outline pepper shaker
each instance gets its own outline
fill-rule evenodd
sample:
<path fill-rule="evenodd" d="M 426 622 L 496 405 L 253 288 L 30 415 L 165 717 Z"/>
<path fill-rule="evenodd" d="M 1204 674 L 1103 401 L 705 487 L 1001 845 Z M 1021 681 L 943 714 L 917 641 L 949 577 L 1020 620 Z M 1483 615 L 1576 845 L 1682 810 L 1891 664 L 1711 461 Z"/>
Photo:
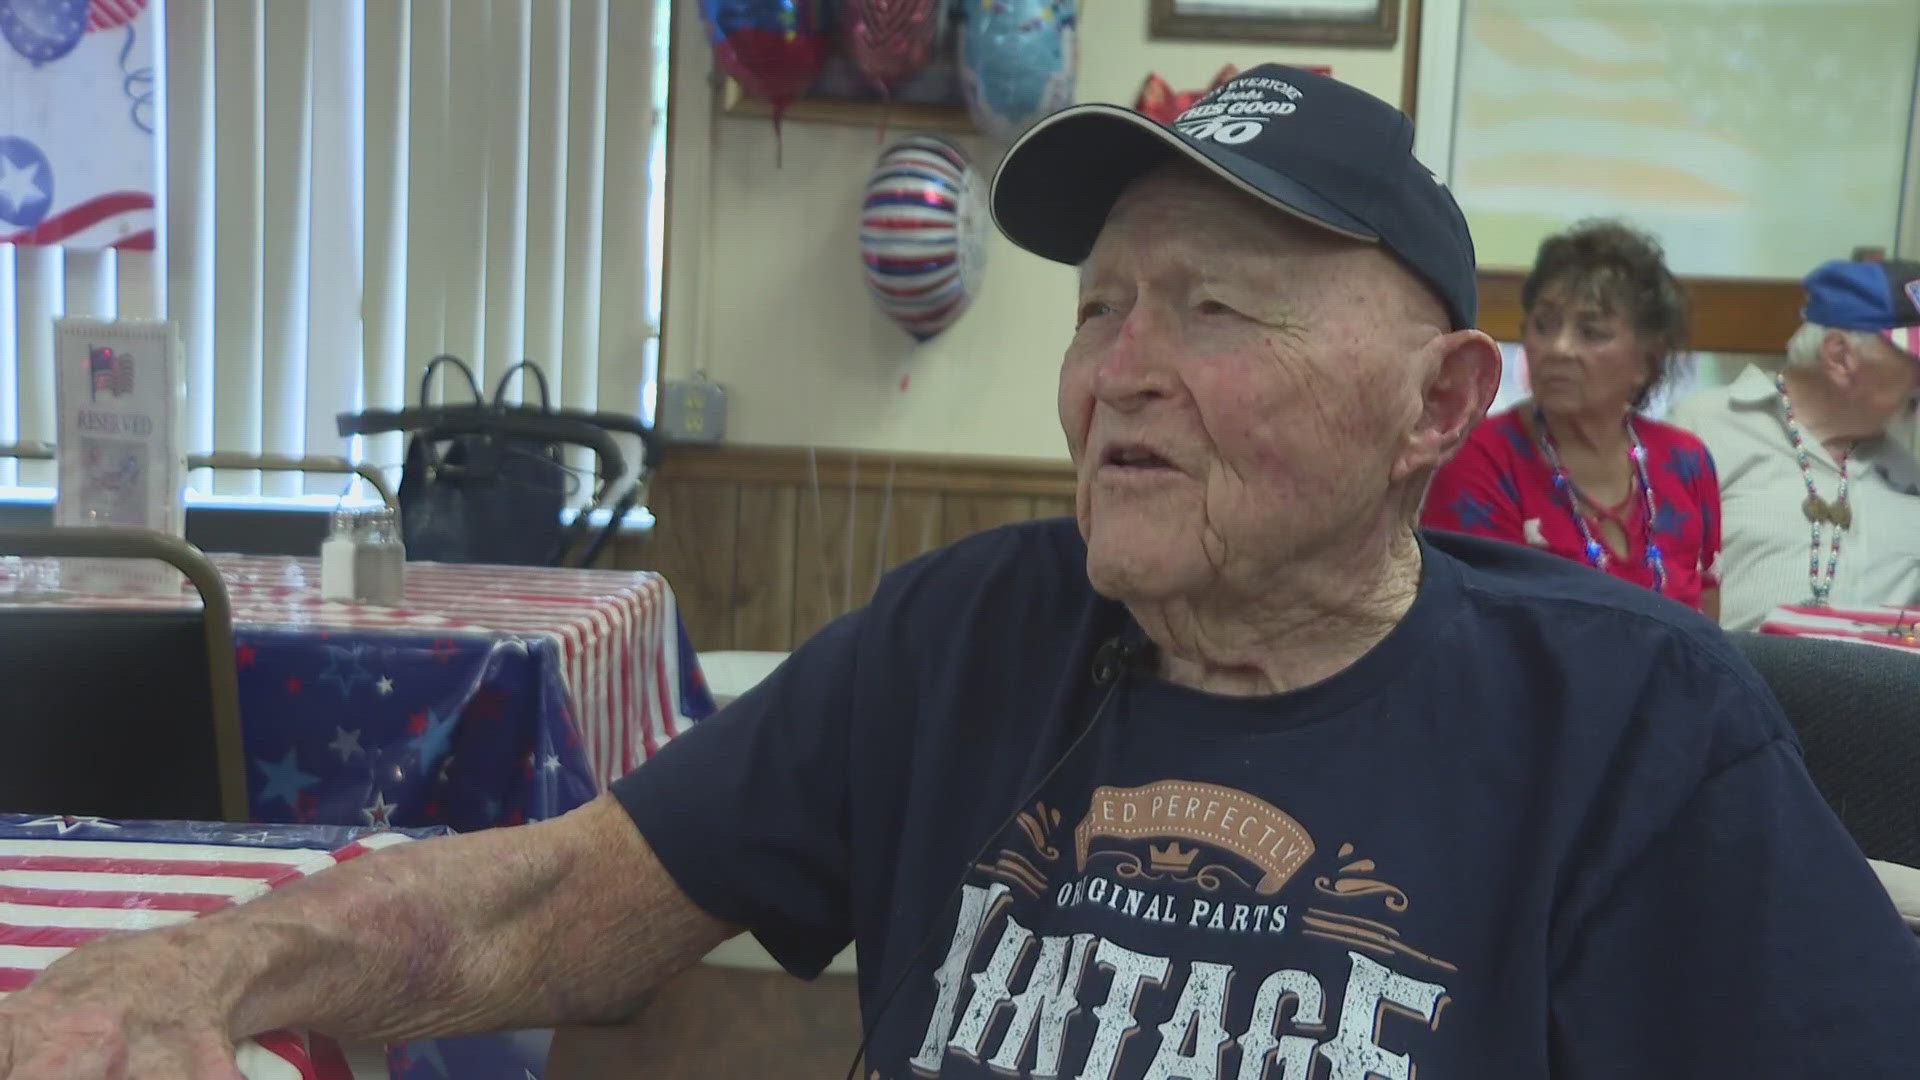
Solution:
<path fill-rule="evenodd" d="M 356 540 L 355 583 L 359 599 L 375 604 L 398 605 L 404 597 L 404 574 L 405 550 L 396 513 L 390 508 L 382 506 L 361 514 Z"/>

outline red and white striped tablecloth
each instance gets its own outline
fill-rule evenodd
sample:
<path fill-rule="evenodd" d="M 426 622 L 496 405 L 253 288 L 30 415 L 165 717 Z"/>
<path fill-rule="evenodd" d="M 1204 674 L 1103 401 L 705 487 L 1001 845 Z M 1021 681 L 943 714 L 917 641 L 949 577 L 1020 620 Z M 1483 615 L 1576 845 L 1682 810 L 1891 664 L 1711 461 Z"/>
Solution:
<path fill-rule="evenodd" d="M 318 558 L 210 554 L 229 588 L 236 628 L 310 629 L 321 635 L 334 631 L 392 631 L 549 637 L 560 649 L 574 724 L 596 779 L 603 787 L 633 769 L 693 723 L 682 701 L 682 658 L 676 603 L 666 580 L 651 572 L 408 562 L 403 602 L 393 607 L 322 600 Z M 32 595 L 39 589 L 56 588 L 42 564 L 40 581 L 0 582 L 0 600 L 154 605 L 173 602 L 164 598 L 64 596 L 54 601 Z M 13 575 L 32 577 L 16 566 Z"/>
<path fill-rule="evenodd" d="M 110 934 L 166 926 L 244 903 L 273 889 L 373 849 L 407 840 L 397 832 L 366 837 L 336 851 L 197 843 L 60 839 L 51 835 L 44 839 L 0 838 L 0 997 L 24 987 L 54 960 L 82 944 Z M 326 1038 L 280 1030 L 239 1042 L 236 1061 L 247 1080 L 348 1080 L 385 1074 L 355 1070 L 337 1044 Z"/>
<path fill-rule="evenodd" d="M 1782 605 L 1775 608 L 1758 628 L 1763 634 L 1827 638 L 1885 647 L 1920 651 L 1920 607 L 1879 606 L 1866 608 L 1840 608 L 1805 605 Z"/>

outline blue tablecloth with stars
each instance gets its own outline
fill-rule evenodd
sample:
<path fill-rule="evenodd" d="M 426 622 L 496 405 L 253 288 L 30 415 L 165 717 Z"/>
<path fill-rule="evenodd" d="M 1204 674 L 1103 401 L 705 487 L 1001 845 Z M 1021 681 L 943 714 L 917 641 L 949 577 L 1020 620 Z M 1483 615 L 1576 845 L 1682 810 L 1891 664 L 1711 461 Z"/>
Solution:
<path fill-rule="evenodd" d="M 392 606 L 338 604 L 321 599 L 316 559 L 214 554 L 232 603 L 250 817 L 261 824 L 469 831 L 552 818 L 587 803 L 609 782 L 715 709 L 669 587 L 656 575 L 634 572 L 409 563 L 404 599 Z M 397 1045 L 388 1059 L 392 1080 L 528 1080 L 542 1076 L 550 1032 L 520 1032 Z M 33 598 L 36 603 L 176 605 L 180 598 L 76 595 Z"/>
<path fill-rule="evenodd" d="M 448 826 L 462 832 L 555 817 L 592 799 L 597 791 L 569 717 L 555 640 L 484 632 L 330 631 L 241 624 L 236 629 L 243 733 L 249 764 L 250 807 L 255 821 Z M 398 1043 L 388 1053 L 392 1080 L 521 1080 L 542 1075 L 548 1039 L 542 1032 Z"/>
<path fill-rule="evenodd" d="M 551 818 L 592 800 L 597 789 L 572 724 L 554 640 L 483 632 L 422 634 L 386 630 L 345 633 L 243 625 L 236 628 L 241 706 L 252 817 L 267 822 L 416 826 L 444 825 L 461 832 Z"/>
<path fill-rule="evenodd" d="M 450 827 L 460 832 L 551 818 L 575 808 L 714 708 L 669 588 L 657 575 L 634 572 L 417 563 L 408 565 L 405 595 L 397 605 L 330 604 L 319 595 L 317 567 L 311 559 L 216 555 L 233 603 L 240 704 L 252 817 L 264 822 Z"/>
<path fill-rule="evenodd" d="M 236 655 L 251 815 L 257 822 L 446 827 L 461 832 L 552 818 L 592 800 L 609 776 L 715 708 L 669 590 L 653 578 L 641 603 L 629 585 L 649 576 L 533 568 L 411 567 L 406 609 L 317 607 L 308 562 L 220 556 L 215 559 L 234 594 Z M 551 1033 L 533 1031 L 395 1045 L 388 1062 L 392 1080 L 537 1080 L 542 1074 Z M 599 703 L 624 691 L 637 699 L 626 712 L 652 718 L 630 732 L 598 730 L 599 761 L 584 744 L 573 706 L 583 698 Z M 568 685 L 581 671 L 604 673 L 599 687 Z M 547 614 L 573 628 L 568 632 L 545 632 Z M 623 635 L 625 649 L 606 648 L 604 639 Z"/>

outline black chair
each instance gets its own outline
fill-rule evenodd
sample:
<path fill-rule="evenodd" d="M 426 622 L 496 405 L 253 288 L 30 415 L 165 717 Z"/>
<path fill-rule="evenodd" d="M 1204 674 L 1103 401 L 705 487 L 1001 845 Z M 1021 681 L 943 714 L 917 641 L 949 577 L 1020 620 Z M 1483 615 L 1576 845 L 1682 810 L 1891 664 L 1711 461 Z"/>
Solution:
<path fill-rule="evenodd" d="M 1769 685 L 1802 740 L 1809 773 L 1868 858 L 1920 868 L 1920 654 L 1862 643 L 1735 632 L 1729 635 Z"/>
<path fill-rule="evenodd" d="M 180 539 L 138 530 L 87 529 L 0 529 L 0 555 L 161 560 L 184 573 L 201 595 L 201 607 L 151 608 L 32 603 L 32 597 L 0 598 L 0 811 L 98 816 L 112 818 L 245 821 L 247 806 L 230 604 L 222 579 L 201 553 Z"/>

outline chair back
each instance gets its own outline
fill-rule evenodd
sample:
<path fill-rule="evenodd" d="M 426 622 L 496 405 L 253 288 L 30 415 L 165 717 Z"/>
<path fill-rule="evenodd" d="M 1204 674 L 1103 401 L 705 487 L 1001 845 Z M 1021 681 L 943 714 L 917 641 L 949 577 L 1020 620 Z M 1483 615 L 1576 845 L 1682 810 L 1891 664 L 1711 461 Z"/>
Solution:
<path fill-rule="evenodd" d="M 202 594 L 201 608 L 158 609 L 77 604 L 0 603 L 0 811 L 147 819 L 246 820 L 246 797 L 230 607 L 218 574 L 199 552 L 176 538 L 133 530 L 95 529 L 0 530 L 0 555 L 160 559 L 183 571 Z"/>
<path fill-rule="evenodd" d="M 1920 868 L 1920 653 L 1859 643 L 1814 638 L 1732 633 L 1731 637 L 1768 684 L 1801 739 L 1809 773 L 1867 857 Z"/>

